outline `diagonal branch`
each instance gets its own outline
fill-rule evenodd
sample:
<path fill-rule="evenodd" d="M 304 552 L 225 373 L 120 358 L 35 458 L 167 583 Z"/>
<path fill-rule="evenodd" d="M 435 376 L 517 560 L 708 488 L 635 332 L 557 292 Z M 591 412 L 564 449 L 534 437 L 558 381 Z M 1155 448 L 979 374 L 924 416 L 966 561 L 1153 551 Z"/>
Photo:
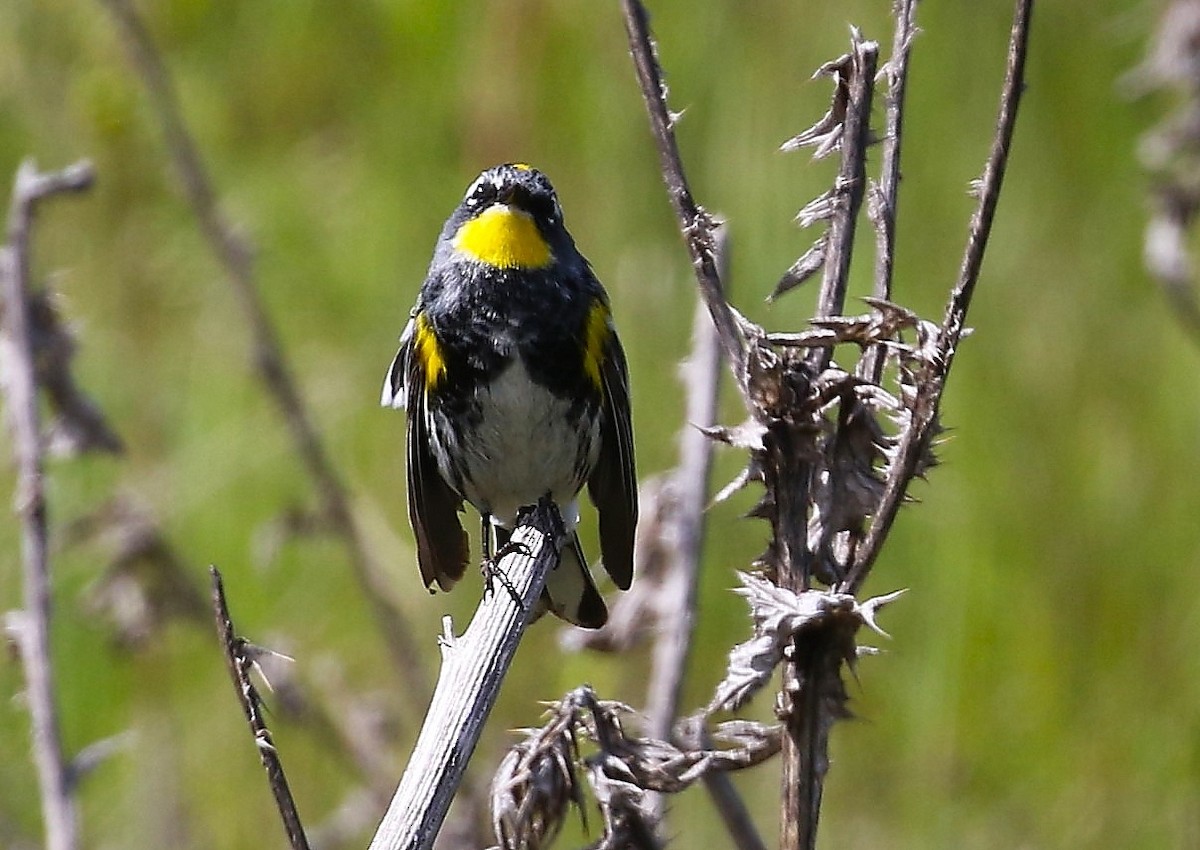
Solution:
<path fill-rule="evenodd" d="M 50 563 L 47 545 L 47 506 L 43 476 L 43 450 L 39 410 L 36 357 L 30 302 L 30 246 L 32 225 L 37 203 L 55 194 L 82 192 L 91 186 L 94 174 L 86 161 L 56 173 L 40 174 L 31 160 L 19 167 L 15 178 L 7 230 L 7 243 L 0 251 L 0 274 L 6 342 L 6 392 L 17 472 L 15 508 L 20 520 L 23 573 L 23 610 L 13 623 L 24 672 L 31 723 L 32 747 L 38 778 L 47 850 L 73 850 L 79 846 L 79 830 L 71 772 L 62 744 L 52 663 L 50 630 L 51 616 Z"/>
<path fill-rule="evenodd" d="M 229 613 L 221 573 L 214 567 L 210 567 L 213 609 L 224 656 L 241 705 L 253 737 L 292 850 L 308 850 L 309 845 L 277 751 L 265 722 L 261 697 L 249 678 L 249 669 L 255 664 L 248 642 L 237 636 Z"/>
<path fill-rule="evenodd" d="M 690 191 L 680 157 L 674 132 L 674 123 L 678 116 L 672 116 L 667 105 L 667 90 L 649 29 L 648 14 L 640 0 L 622 0 L 622 8 L 632 57 L 644 100 L 646 104 L 667 190 L 689 252 L 703 299 L 715 325 L 721 345 L 740 389 L 745 360 L 745 345 L 736 318 L 725 297 L 715 255 L 714 223 L 711 215 L 696 203 Z"/>
<path fill-rule="evenodd" d="M 415 638 L 392 599 L 392 589 L 368 546 L 350 504 L 349 496 L 328 455 L 320 435 L 287 364 L 279 337 L 256 286 L 252 250 L 221 211 L 212 181 L 186 123 L 167 68 L 147 28 L 128 0 L 102 0 L 115 21 L 161 128 L 171 160 L 200 229 L 224 271 L 251 331 L 254 365 L 268 393 L 281 412 L 297 452 L 314 485 L 323 514 L 346 543 L 355 575 L 369 602 L 395 664 L 406 684 L 405 692 L 412 695 L 428 692 L 428 679 Z"/>
<path fill-rule="evenodd" d="M 870 571 L 903 501 L 909 481 L 933 434 L 942 392 L 959 342 L 964 331 L 966 314 L 978 279 L 1002 184 L 1013 135 L 1021 95 L 1024 89 L 1024 72 L 1033 0 L 1016 0 L 996 131 L 978 192 L 978 205 L 973 215 L 958 280 L 948 300 L 938 342 L 938 372 L 921 385 L 910 424 L 903 433 L 877 512 L 845 578 L 839 585 L 839 590 L 854 593 L 860 588 Z"/>
<path fill-rule="evenodd" d="M 443 665 L 435 691 L 406 770 L 371 843 L 370 850 L 427 850 L 432 847 L 453 799 L 526 627 L 539 599 L 549 571 L 557 565 L 565 533 L 557 507 L 546 497 L 537 506 L 522 509 L 507 553 L 495 566 L 497 587 L 483 599 L 466 631 L 460 638 L 453 635 L 449 616 L 444 619 L 444 632 L 440 639 Z"/>

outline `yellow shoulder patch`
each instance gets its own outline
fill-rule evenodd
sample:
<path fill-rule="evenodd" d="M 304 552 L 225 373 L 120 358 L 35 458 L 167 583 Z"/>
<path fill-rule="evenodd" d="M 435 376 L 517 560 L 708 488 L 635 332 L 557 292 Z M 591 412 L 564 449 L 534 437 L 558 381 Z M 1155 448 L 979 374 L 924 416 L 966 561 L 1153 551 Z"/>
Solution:
<path fill-rule="evenodd" d="M 453 248 L 472 259 L 499 268 L 515 268 L 538 269 L 547 267 L 554 260 L 550 247 L 529 215 L 501 203 L 487 209 L 481 214 L 463 224 L 454 236 Z"/>
<path fill-rule="evenodd" d="M 597 390 L 603 392 L 603 383 L 601 373 L 601 368 L 605 354 L 605 348 L 610 332 L 610 311 L 604 303 L 597 298 L 590 309 L 585 322 L 583 367 L 586 374 Z"/>
<path fill-rule="evenodd" d="M 414 347 L 415 353 L 423 368 L 425 384 L 424 388 L 427 392 L 433 390 L 446 374 L 446 363 L 431 323 L 425 313 L 421 312 L 417 317 L 414 340 Z"/>

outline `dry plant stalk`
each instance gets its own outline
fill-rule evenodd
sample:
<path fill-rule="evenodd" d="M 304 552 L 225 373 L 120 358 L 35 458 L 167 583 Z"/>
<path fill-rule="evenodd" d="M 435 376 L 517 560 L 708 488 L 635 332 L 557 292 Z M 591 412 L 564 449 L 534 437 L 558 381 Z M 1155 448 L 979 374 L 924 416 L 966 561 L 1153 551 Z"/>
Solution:
<path fill-rule="evenodd" d="M 437 838 L 508 669 L 544 587 L 546 576 L 558 563 L 559 552 L 566 537 L 557 507 L 546 497 L 537 505 L 520 511 L 507 553 L 494 565 L 494 577 L 469 626 L 461 637 L 454 636 L 449 616 L 444 619 L 444 631 L 439 640 L 443 658 L 441 673 L 408 765 L 371 842 L 371 850 L 429 850 Z M 228 610 L 221 576 L 215 567 L 211 568 L 213 604 L 218 632 L 229 670 L 293 850 L 307 850 L 309 845 L 279 757 L 263 717 L 262 698 L 248 676 L 251 666 L 263 673 L 261 661 L 280 655 L 256 646 L 237 636 Z M 357 824 L 362 803 L 347 807 L 344 814 Z"/>
<path fill-rule="evenodd" d="M 450 806 L 518 646 L 542 592 L 548 573 L 558 565 L 559 553 L 567 537 L 556 505 L 546 496 L 535 506 L 521 509 L 506 553 L 491 568 L 490 585 L 464 635 L 455 638 L 449 616 L 443 619 L 444 629 L 440 640 L 443 662 L 438 682 L 406 770 L 371 843 L 370 850 L 427 850 L 432 847 Z"/>
<path fill-rule="evenodd" d="M 79 394 L 68 371 L 70 355 L 62 356 L 62 335 L 50 332 L 61 325 L 48 323 L 46 295 L 32 291 L 30 250 L 36 206 L 53 195 L 82 192 L 90 187 L 95 175 L 86 161 L 54 173 L 39 173 L 32 160 L 22 163 L 15 177 L 7 228 L 7 242 L 0 250 L 0 293 L 3 309 L 3 389 L 6 396 L 16 470 L 15 510 L 19 517 L 23 574 L 23 609 L 7 616 L 6 630 L 19 648 L 31 721 L 32 750 L 39 786 L 47 850 L 75 850 L 79 845 L 79 825 L 73 792 L 79 769 L 66 756 L 61 738 L 50 637 L 52 608 L 43 461 L 45 449 L 39 406 L 39 389 L 66 388 L 83 401 L 73 409 L 84 412 L 74 429 L 79 435 L 93 434 L 92 440 L 84 436 L 78 446 L 113 450 L 115 438 L 96 408 Z M 72 410 L 48 393 L 64 418 L 70 419 Z"/>
<path fill-rule="evenodd" d="M 309 845 L 285 775 L 281 761 L 264 718 L 264 708 L 262 698 L 250 678 L 250 668 L 259 666 L 259 658 L 273 653 L 254 645 L 237 635 L 228 609 L 222 577 L 216 567 L 210 567 L 213 610 L 224 656 L 263 766 L 292 850 L 308 850 Z"/>
<path fill-rule="evenodd" d="M 108 11 L 124 43 L 135 74 L 145 91 L 151 110 L 160 127 L 170 161 L 202 235 L 225 274 L 250 333 L 253 364 L 267 394 L 279 410 L 299 458 L 313 484 L 318 506 L 315 522 L 301 520 L 300 524 L 330 530 L 344 541 L 355 578 L 367 599 L 399 677 L 405 684 L 401 704 L 410 718 L 419 718 L 424 707 L 420 697 L 432 688 L 419 643 L 394 598 L 393 589 L 363 534 L 349 494 L 332 460 L 290 369 L 279 336 L 258 289 L 253 246 L 221 209 L 217 189 L 186 121 L 169 70 L 151 34 L 131 0 L 99 0 Z M 468 776 L 460 792 L 469 807 L 482 810 L 482 793 Z"/>

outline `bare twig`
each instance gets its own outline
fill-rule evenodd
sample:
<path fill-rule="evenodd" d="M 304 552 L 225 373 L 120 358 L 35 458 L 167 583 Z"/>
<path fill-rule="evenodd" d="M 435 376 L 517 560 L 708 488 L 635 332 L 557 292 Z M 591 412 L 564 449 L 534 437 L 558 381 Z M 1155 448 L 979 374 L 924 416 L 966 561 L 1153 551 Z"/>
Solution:
<path fill-rule="evenodd" d="M 653 737 L 667 739 L 678 716 L 685 669 L 690 652 L 696 612 L 696 599 L 714 442 L 704 432 L 716 423 L 721 354 L 713 325 L 701 303 L 698 307 L 693 327 L 693 349 L 683 368 L 683 379 L 687 391 L 686 420 L 680 442 L 680 462 L 670 476 L 671 510 L 660 533 L 665 539 L 665 553 L 675 562 L 666 568 L 670 588 L 659 589 L 664 604 L 660 607 L 646 702 L 647 732 Z M 719 264 L 724 265 L 725 251 L 718 250 Z"/>
<path fill-rule="evenodd" d="M 465 633 L 456 639 L 447 616 L 441 640 L 443 665 L 426 718 L 405 772 L 370 846 L 371 850 L 416 850 L 431 847 L 444 819 L 521 638 L 542 591 L 548 572 L 556 565 L 565 534 L 557 507 L 547 498 L 534 507 L 521 510 L 512 540 L 511 550 L 496 566 L 504 585 L 486 594 Z"/>
<path fill-rule="evenodd" d="M 916 0 L 893 0 L 893 13 L 896 19 L 891 54 L 881 72 L 887 83 L 885 94 L 885 130 L 882 142 L 881 173 L 877 186 L 874 221 L 877 229 L 877 249 L 873 294 L 876 299 L 891 300 L 894 267 L 896 228 L 896 213 L 901 175 L 900 165 L 902 148 L 904 111 L 910 49 L 917 32 L 915 21 Z"/>
<path fill-rule="evenodd" d="M 639 0 L 621 0 L 631 52 L 658 152 L 665 183 L 691 258 L 703 301 L 712 321 L 719 344 L 729 362 L 739 390 L 744 396 L 745 343 L 738 318 L 727 302 L 722 281 L 721 255 L 718 229 L 710 214 L 696 203 L 690 191 L 674 135 L 675 119 L 667 105 L 667 92 L 649 26 L 647 10 Z M 664 727 L 677 713 L 679 692 L 693 625 L 695 587 L 699 550 L 689 551 L 690 544 L 699 545 L 702 537 L 702 505 L 693 504 L 692 496 L 703 495 L 709 467 L 707 440 L 699 433 L 688 435 L 682 448 L 681 469 L 690 469 L 687 502 L 676 506 L 683 525 L 673 530 L 681 532 L 680 566 L 690 562 L 690 573 L 673 571 L 674 579 L 688 584 L 669 635 L 656 642 L 654 684 L 649 695 L 652 733 L 666 738 Z M 721 774 L 705 777 L 710 793 L 724 803 L 719 807 L 734 838 L 745 848 L 754 847 L 757 837 L 729 780 Z M 707 409 L 715 412 L 715 382 L 709 399 L 707 391 L 690 396 L 688 419 L 696 427 L 704 427 L 711 419 L 702 422 L 697 414 Z M 699 323 L 696 325 L 695 363 L 717 356 L 715 351 L 701 355 Z"/>
<path fill-rule="evenodd" d="M 715 255 L 714 223 L 710 214 L 695 202 L 687 183 L 674 134 L 674 124 L 678 117 L 671 114 L 666 101 L 667 91 L 648 24 L 648 14 L 640 0 L 622 0 L 622 8 L 632 56 L 644 100 L 646 104 L 666 186 L 691 258 L 702 296 L 716 327 L 722 348 L 740 388 L 745 357 L 745 346 L 736 318 L 725 297 Z"/>
<path fill-rule="evenodd" d="M 693 349 L 682 374 L 687 392 L 686 420 L 680 446 L 680 461 L 669 480 L 671 510 L 661 531 L 665 554 L 674 562 L 666 567 L 667 587 L 660 589 L 659 621 L 652 656 L 646 711 L 648 736 L 669 741 L 680 710 L 680 702 L 697 612 L 697 592 L 714 443 L 705 431 L 716 424 L 721 352 L 714 326 L 702 302 L 698 305 L 693 327 Z M 726 772 L 710 771 L 702 779 L 738 850 L 766 850 L 743 801 Z M 723 227 L 717 229 L 717 265 L 721 278 L 727 280 L 728 258 L 727 233 Z M 649 804 L 656 817 L 661 819 L 664 797 L 652 794 Z"/>
<path fill-rule="evenodd" d="M 30 252 L 31 230 L 37 204 L 53 194 L 81 192 L 91 186 L 94 175 L 90 164 L 81 162 L 59 172 L 41 174 L 29 160 L 20 165 L 15 178 L 7 228 L 7 244 L 0 252 L 0 276 L 2 280 L 7 363 L 5 385 L 17 472 L 15 510 L 20 519 L 23 572 L 23 610 L 11 626 L 19 645 L 31 718 L 32 749 L 38 776 L 46 841 L 48 850 L 74 850 L 80 842 L 70 767 L 64 754 L 59 725 L 50 641 L 51 610 L 50 567 L 47 545 L 47 508 L 43 477 L 43 451 L 40 424 L 36 358 L 30 302 Z"/>
<path fill-rule="evenodd" d="M 687 396 L 684 430 L 680 439 L 680 461 L 668 480 L 670 510 L 661 529 L 663 555 L 671 562 L 665 565 L 665 586 L 660 588 L 657 621 L 646 701 L 647 735 L 668 741 L 680 709 L 680 702 L 697 614 L 697 591 L 714 443 L 704 432 L 716 423 L 721 354 L 715 328 L 702 302 L 698 302 L 694 321 L 692 353 L 681 371 Z M 649 804 L 661 820 L 664 801 L 661 796 L 651 796 Z M 718 250 L 718 265 L 724 271 L 726 251 Z"/>
<path fill-rule="evenodd" d="M 879 506 L 873 517 L 868 533 L 857 551 L 853 565 L 839 585 L 839 589 L 853 593 L 859 589 L 869 573 L 897 514 L 911 480 L 934 432 L 942 393 L 959 342 L 964 332 L 966 314 L 978 279 L 1002 184 L 1013 135 L 1020 98 L 1024 88 L 1024 71 L 1033 0 L 1016 0 L 996 130 L 978 194 L 979 201 L 972 218 L 959 277 L 947 303 L 937 346 L 938 371 L 920 385 L 909 425 L 902 435 Z"/>
<path fill-rule="evenodd" d="M 215 566 L 210 568 L 213 607 L 218 633 L 229 671 L 252 734 L 291 847 L 295 850 L 308 850 L 309 845 L 285 776 L 281 761 L 263 717 L 263 707 L 261 697 L 249 677 L 249 670 L 256 662 L 249 651 L 250 645 L 242 638 L 237 636 L 228 609 L 221 575 Z"/>
<path fill-rule="evenodd" d="M 406 683 L 405 693 L 415 696 L 428 691 L 428 676 L 410 628 L 392 599 L 392 589 L 365 540 L 345 488 L 329 458 L 321 438 L 288 367 L 277 332 L 265 308 L 255 282 L 252 249 L 221 211 L 211 178 L 187 126 L 167 68 L 147 28 L 128 0 L 102 0 L 120 30 L 132 63 L 144 87 L 162 131 L 170 157 L 202 233 L 222 266 L 250 328 L 255 366 L 268 393 L 281 412 L 300 457 L 313 482 L 322 512 L 347 544 L 354 573 L 370 605 L 397 668 Z"/>
<path fill-rule="evenodd" d="M 898 198 L 901 176 L 901 160 L 905 98 L 908 74 L 908 62 L 912 44 L 918 32 L 915 21 L 917 0 L 893 0 L 895 24 L 891 54 L 880 73 L 886 81 L 885 100 L 885 124 L 879 181 L 870 187 L 867 208 L 876 232 L 876 253 L 873 290 L 875 299 L 891 300 L 894 269 Z M 859 373 L 874 384 L 879 382 L 884 360 L 885 349 L 877 345 L 871 349 L 860 365 Z"/>

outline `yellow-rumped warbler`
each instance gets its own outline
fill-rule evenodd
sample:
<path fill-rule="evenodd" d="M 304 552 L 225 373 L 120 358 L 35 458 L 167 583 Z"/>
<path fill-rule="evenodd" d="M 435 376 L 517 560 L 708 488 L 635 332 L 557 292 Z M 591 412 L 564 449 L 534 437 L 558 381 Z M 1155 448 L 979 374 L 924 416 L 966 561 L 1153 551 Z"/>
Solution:
<path fill-rule="evenodd" d="M 594 629 L 605 623 L 608 611 L 592 580 L 575 531 L 579 516 L 577 497 L 585 482 L 598 512 L 602 564 L 619 588 L 631 586 L 637 495 L 626 360 L 614 328 L 607 295 L 567 231 L 553 187 L 542 173 L 521 163 L 500 165 L 480 174 L 443 228 L 427 275 L 384 384 L 382 405 L 407 408 L 407 474 L 409 515 L 416 536 L 418 560 L 424 583 L 448 590 L 464 573 L 470 549 L 458 515 L 466 499 L 482 514 L 485 559 L 494 529 L 498 547 L 507 543 L 519 509 L 549 494 L 560 508 L 570 537 L 558 568 L 549 575 L 541 604 L 565 620 Z"/>

